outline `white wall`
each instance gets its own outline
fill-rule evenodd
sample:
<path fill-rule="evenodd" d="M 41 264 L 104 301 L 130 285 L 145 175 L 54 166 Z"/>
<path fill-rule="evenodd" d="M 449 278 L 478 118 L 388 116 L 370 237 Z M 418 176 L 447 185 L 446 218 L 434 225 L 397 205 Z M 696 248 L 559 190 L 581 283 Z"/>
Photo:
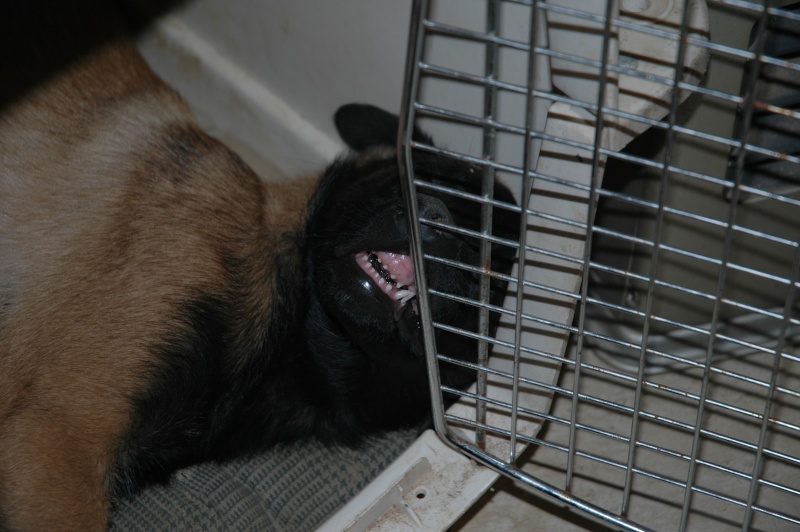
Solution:
<path fill-rule="evenodd" d="M 411 0 L 340 0 L 336 2 L 301 0 L 194 0 L 158 21 L 150 32 L 140 39 L 140 47 L 147 60 L 160 75 L 183 94 L 208 130 L 230 144 L 263 173 L 272 173 L 271 167 L 288 174 L 317 171 L 343 148 L 333 126 L 332 115 L 340 105 L 353 102 L 372 103 L 395 112 L 399 109 L 403 82 L 405 53 Z"/>

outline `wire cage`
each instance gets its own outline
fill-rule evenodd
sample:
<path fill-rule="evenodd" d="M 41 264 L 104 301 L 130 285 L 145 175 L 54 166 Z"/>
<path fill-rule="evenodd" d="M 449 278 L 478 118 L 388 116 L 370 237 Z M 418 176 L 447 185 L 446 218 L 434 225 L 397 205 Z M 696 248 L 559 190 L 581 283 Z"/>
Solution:
<path fill-rule="evenodd" d="M 413 229 L 421 314 L 429 360 L 436 430 L 449 445 L 530 489 L 619 529 L 729 529 L 790 530 L 800 526 L 800 306 L 797 294 L 800 242 L 800 5 L 736 0 L 492 0 L 468 3 L 456 0 L 414 2 L 400 145 Z M 516 206 L 493 198 L 487 185 L 482 195 L 468 195 L 484 215 L 482 229 L 469 234 L 485 242 L 481 264 L 490 264 L 491 243 L 517 248 L 519 262 L 509 276 L 479 268 L 482 284 L 499 275 L 510 282 L 503 308 L 482 300 L 468 301 L 486 315 L 502 315 L 497 337 L 490 337 L 486 319 L 478 332 L 433 322 L 427 313 L 430 297 L 458 298 L 424 281 L 425 264 L 445 263 L 454 268 L 476 269 L 427 253 L 419 234 L 423 225 L 464 233 L 464 229 L 417 217 L 415 194 L 431 189 L 458 195 L 412 175 L 411 154 L 424 150 L 471 163 L 481 169 L 486 184 L 500 179 L 516 193 Z M 438 327 L 479 339 L 478 363 L 472 364 L 438 355 L 433 333 Z M 524 213 L 519 242 L 492 235 L 490 219 L 494 208 Z M 439 364 L 459 364 L 475 371 L 477 384 L 467 391 L 441 387 L 438 380 Z M 410 137 L 414 125 L 445 141 L 436 146 Z M 445 411 L 445 397 L 459 400 Z"/>

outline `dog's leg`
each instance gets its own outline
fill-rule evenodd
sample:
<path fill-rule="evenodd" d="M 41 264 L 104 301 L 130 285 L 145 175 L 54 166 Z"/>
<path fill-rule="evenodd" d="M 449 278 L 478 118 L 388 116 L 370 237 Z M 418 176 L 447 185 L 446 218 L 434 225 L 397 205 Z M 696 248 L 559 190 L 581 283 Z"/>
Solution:
<path fill-rule="evenodd" d="M 107 448 L 96 440 L 96 434 L 87 438 L 85 421 L 48 411 L 31 405 L 5 419 L 0 429 L 0 505 L 4 512 L 2 524 L 10 530 L 105 530 L 107 526 L 109 503 L 107 496 L 108 473 L 111 463 L 111 456 Z"/>

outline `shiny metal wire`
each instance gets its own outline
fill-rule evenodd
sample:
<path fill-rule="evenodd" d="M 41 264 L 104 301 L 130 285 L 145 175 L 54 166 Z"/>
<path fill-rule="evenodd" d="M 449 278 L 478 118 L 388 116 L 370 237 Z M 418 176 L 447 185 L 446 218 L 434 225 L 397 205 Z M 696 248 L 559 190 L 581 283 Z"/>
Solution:
<path fill-rule="evenodd" d="M 790 530 L 800 526 L 800 303 L 797 296 L 800 259 L 800 9 L 796 4 L 731 0 L 662 0 L 583 3 L 569 0 L 488 0 L 470 16 L 468 6 L 447 0 L 414 1 L 398 152 L 408 206 L 437 432 L 452 447 L 514 479 L 534 493 L 553 499 L 614 528 L 625 530 L 745 529 Z M 419 180 L 410 169 L 413 151 L 433 152 L 482 167 L 485 186 L 479 196 Z M 417 217 L 415 194 L 427 191 L 450 194 L 475 202 L 482 212 L 483 225 L 475 231 Z M 427 253 L 419 238 L 421 223 L 482 241 L 482 268 Z M 483 288 L 476 302 L 427 285 L 423 270 L 430 261 L 472 271 Z M 455 299 L 480 308 L 482 319 L 477 332 L 431 321 L 430 296 Z M 437 354 L 434 330 L 448 330 L 480 340 L 475 364 Z M 521 240 L 512 243 L 491 233 L 492 210 L 507 209 L 523 213 Z M 477 387 L 464 391 L 440 386 L 439 364 L 456 364 L 476 372 Z M 519 266 L 510 276 L 485 270 L 493 242 L 517 248 Z M 509 303 L 502 309 L 488 302 L 488 281 L 492 275 L 509 281 Z M 508 205 L 490 195 L 495 177 L 517 192 L 518 205 Z M 437 146 L 411 140 L 414 124 L 433 133 Z M 489 337 L 487 323 L 492 312 L 502 315 L 504 333 Z M 562 36 L 591 36 L 589 49 L 582 51 Z M 444 396 L 457 398 L 470 408 L 444 410 Z M 539 366 L 556 370 L 557 380 L 538 372 Z M 561 274 L 573 277 L 575 283 L 550 282 Z M 551 312 L 548 304 L 569 310 L 564 315 Z M 561 345 L 530 338 L 564 339 Z"/>

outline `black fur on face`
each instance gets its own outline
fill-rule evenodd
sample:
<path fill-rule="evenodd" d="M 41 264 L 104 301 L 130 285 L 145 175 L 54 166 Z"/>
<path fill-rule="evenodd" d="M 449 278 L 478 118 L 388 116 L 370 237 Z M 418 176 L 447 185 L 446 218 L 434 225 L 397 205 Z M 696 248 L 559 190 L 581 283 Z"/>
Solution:
<path fill-rule="evenodd" d="M 373 413 L 363 412 L 368 424 L 388 425 L 391 415 L 410 425 L 427 413 L 429 397 L 417 304 L 413 260 L 409 252 L 407 219 L 402 198 L 394 144 L 398 118 L 373 106 L 347 105 L 336 113 L 337 130 L 355 153 L 329 167 L 313 200 L 308 229 L 308 252 L 312 307 L 306 327 L 316 361 L 344 387 L 372 407 L 381 406 Z M 415 174 L 427 181 L 480 195 L 481 169 L 438 155 L 418 152 L 414 157 Z M 426 192 L 418 195 L 418 207 L 422 217 L 474 230 L 480 227 L 480 204 L 450 195 Z M 425 252 L 479 268 L 479 240 L 423 225 L 422 232 Z M 425 265 L 429 287 L 477 301 L 480 282 L 476 274 L 429 260 Z M 431 298 L 433 321 L 472 331 L 478 330 L 478 308 L 439 297 Z M 441 354 L 475 363 L 478 343 L 467 337 L 437 330 L 437 348 Z M 493 235 L 517 240 L 520 214 L 495 207 L 493 218 Z M 462 389 L 474 380 L 474 372 L 445 364 L 440 367 L 443 384 Z M 517 250 L 505 246 L 493 245 L 492 270 L 509 273 Z M 491 283 L 491 304 L 502 305 L 507 283 L 494 279 Z M 495 198 L 513 205 L 514 198 L 504 184 L 494 183 Z M 347 379 L 344 365 L 360 367 L 360 383 Z M 500 316 L 491 312 L 490 333 L 494 334 Z M 415 139 L 431 142 L 423 133 L 415 130 Z M 344 351 L 352 353 L 348 357 L 336 356 Z"/>

